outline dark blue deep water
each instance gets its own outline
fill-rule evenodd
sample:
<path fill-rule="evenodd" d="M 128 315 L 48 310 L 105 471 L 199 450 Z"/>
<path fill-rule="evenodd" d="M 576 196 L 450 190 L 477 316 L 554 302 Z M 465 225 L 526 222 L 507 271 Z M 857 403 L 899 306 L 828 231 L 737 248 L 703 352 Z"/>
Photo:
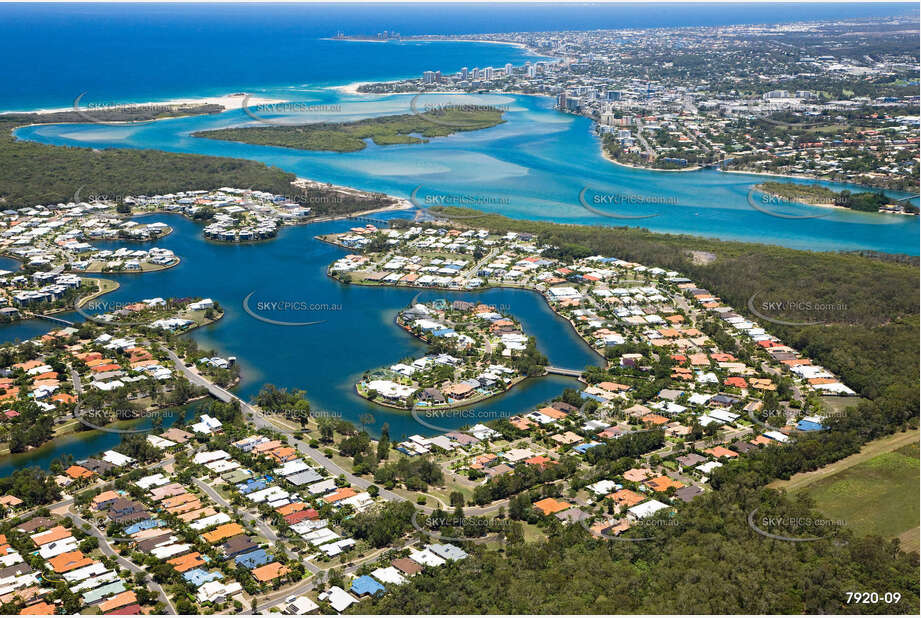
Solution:
<path fill-rule="evenodd" d="M 242 4 L 45 4 L 0 4 L 0 84 L 0 111 L 66 107 L 84 90 L 96 101 L 117 102 L 161 100 L 183 96 L 200 96 L 281 86 L 338 84 L 361 80 L 406 77 L 434 67 L 453 72 L 464 66 L 500 66 L 522 52 L 509 49 L 499 56 L 487 46 L 445 46 L 435 53 L 427 47 L 408 51 L 371 43 L 355 43 L 345 47 L 317 39 L 337 34 L 362 35 L 388 30 L 407 35 L 452 34 L 573 29 L 642 28 L 767 23 L 836 18 L 873 17 L 917 13 L 917 5 L 892 3 L 738 4 L 659 3 L 653 4 L 622 4 L 562 3 L 555 5 L 509 3 L 463 4 Z"/>

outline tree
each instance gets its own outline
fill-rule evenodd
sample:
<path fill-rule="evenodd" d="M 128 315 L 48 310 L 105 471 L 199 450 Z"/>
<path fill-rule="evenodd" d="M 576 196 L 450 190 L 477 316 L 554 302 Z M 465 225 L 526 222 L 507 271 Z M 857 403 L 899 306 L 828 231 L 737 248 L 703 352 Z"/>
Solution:
<path fill-rule="evenodd" d="M 320 432 L 320 440 L 324 443 L 329 443 L 333 442 L 335 429 L 334 428 L 335 420 L 329 417 L 322 417 L 318 420 L 318 424 Z"/>
<path fill-rule="evenodd" d="M 381 429 L 381 435 L 377 445 L 377 460 L 382 461 L 388 459 L 390 447 L 389 425 L 388 423 L 384 423 Z"/>

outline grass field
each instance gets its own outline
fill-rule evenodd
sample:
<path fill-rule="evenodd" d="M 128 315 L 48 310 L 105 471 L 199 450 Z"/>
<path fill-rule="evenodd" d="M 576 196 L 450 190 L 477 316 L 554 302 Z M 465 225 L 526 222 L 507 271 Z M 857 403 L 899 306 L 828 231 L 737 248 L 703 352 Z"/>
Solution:
<path fill-rule="evenodd" d="M 869 444 L 869 453 L 861 452 L 856 458 L 866 455 L 849 466 L 811 477 L 808 483 L 799 482 L 793 489 L 804 491 L 814 499 L 818 510 L 828 518 L 846 520 L 847 528 L 859 535 L 878 535 L 888 538 L 899 538 L 905 551 L 919 551 L 919 488 L 919 446 L 917 432 L 913 432 L 913 440 L 905 442 L 912 435 L 900 434 L 904 439 L 886 439 L 883 445 Z"/>

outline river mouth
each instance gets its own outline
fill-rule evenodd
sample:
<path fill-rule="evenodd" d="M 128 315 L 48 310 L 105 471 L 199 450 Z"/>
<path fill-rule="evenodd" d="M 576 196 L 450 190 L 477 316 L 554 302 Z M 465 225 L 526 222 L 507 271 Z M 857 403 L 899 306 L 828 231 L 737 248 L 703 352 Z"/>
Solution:
<path fill-rule="evenodd" d="M 478 102 L 503 106 L 505 123 L 490 128 L 433 138 L 424 144 L 371 145 L 358 152 L 338 153 L 246 144 L 190 136 L 195 132 L 253 124 L 254 120 L 239 109 L 213 115 L 167 119 L 137 127 L 109 127 L 90 124 L 37 125 L 16 129 L 15 138 L 53 145 L 148 149 L 248 159 L 274 165 L 306 178 L 409 199 L 416 187 L 424 186 L 427 192 L 466 199 L 479 209 L 516 218 L 578 224 L 642 227 L 652 231 L 777 245 L 815 251 L 866 250 L 919 255 L 919 218 L 798 205 L 795 218 L 782 218 L 752 207 L 748 197 L 753 187 L 771 177 L 706 169 L 680 174 L 625 167 L 605 160 L 589 119 L 554 111 L 552 98 L 540 96 L 492 94 L 486 95 L 442 95 L 447 102 L 466 96 Z M 308 88 L 290 95 L 340 107 L 333 120 L 321 112 L 297 115 L 298 122 L 338 121 L 410 113 L 413 95 L 354 95 Z M 859 186 L 793 178 L 789 181 L 824 186 L 836 190 L 866 191 Z M 439 101 L 438 95 L 431 95 L 433 105 Z M 891 191 L 893 197 L 908 196 Z"/>

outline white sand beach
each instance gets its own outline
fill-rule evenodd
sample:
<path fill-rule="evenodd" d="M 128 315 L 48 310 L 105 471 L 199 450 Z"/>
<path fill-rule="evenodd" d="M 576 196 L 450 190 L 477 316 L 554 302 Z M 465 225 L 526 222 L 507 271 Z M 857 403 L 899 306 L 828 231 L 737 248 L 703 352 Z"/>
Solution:
<path fill-rule="evenodd" d="M 364 82 L 360 81 L 343 85 L 335 86 L 330 87 L 329 89 L 343 94 L 354 95 L 363 94 L 358 92 L 359 87 L 365 84 L 377 83 L 379 82 Z"/>
<path fill-rule="evenodd" d="M 284 102 L 284 100 L 250 95 L 247 100 L 247 93 L 239 92 L 220 96 L 195 98 L 175 99 L 163 101 L 141 102 L 133 102 L 121 104 L 117 106 L 126 109 L 137 107 L 189 107 L 210 104 L 221 105 L 225 110 L 242 109 L 245 100 L 249 106 L 278 103 Z M 43 114 L 67 112 L 74 111 L 74 106 L 69 107 L 11 111 L 2 111 L 0 115 L 7 114 L 21 114 L 30 113 Z M 78 104 L 78 108 L 83 109 L 83 105 Z"/>

